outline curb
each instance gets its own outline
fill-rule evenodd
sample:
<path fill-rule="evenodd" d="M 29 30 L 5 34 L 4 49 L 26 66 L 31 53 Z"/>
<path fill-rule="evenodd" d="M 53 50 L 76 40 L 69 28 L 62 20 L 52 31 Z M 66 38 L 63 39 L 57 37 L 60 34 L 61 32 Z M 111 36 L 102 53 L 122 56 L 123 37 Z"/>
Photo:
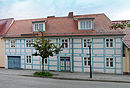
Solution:
<path fill-rule="evenodd" d="M 109 82 L 122 83 L 130 83 L 130 81 L 124 81 L 110 80 L 106 80 L 92 79 L 80 79 L 74 78 L 70 78 L 56 77 L 41 77 L 29 75 L 20 75 L 23 76 L 32 77 L 43 78 L 47 78 L 54 79 L 65 80 L 69 80 L 82 81 L 90 81 L 103 82 Z"/>

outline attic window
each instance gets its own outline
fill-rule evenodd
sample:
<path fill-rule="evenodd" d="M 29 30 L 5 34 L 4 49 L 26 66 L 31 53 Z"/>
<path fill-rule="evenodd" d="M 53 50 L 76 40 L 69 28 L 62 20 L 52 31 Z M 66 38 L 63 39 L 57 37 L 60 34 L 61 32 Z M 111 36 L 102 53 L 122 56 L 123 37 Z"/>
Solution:
<path fill-rule="evenodd" d="M 33 23 L 33 30 L 34 32 L 45 31 L 45 22 L 43 23 Z"/>
<path fill-rule="evenodd" d="M 89 30 L 93 29 L 93 21 L 91 20 L 79 20 L 78 23 L 78 30 Z"/>

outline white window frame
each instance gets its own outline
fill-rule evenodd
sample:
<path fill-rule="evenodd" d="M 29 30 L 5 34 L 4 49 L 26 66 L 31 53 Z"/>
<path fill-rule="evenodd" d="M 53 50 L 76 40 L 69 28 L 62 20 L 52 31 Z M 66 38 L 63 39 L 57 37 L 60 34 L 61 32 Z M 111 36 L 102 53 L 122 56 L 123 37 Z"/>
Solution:
<path fill-rule="evenodd" d="M 39 25 L 42 24 L 43 26 L 43 30 L 41 31 L 45 31 L 45 22 L 41 22 L 43 23 L 33 23 L 33 31 L 35 32 L 39 32 L 40 30 L 39 31 L 40 27 Z M 38 25 L 38 30 L 35 29 L 35 26 Z"/>
<path fill-rule="evenodd" d="M 32 39 L 27 39 L 25 40 L 25 46 L 26 46 L 26 48 L 29 48 L 33 46 L 30 43 L 32 43 Z M 28 46 L 27 46 L 27 43 L 28 43 Z M 31 41 L 29 42 L 29 41 Z M 28 41 L 28 42 L 27 41 Z"/>
<path fill-rule="evenodd" d="M 62 39 L 63 40 L 64 40 L 64 43 L 68 43 L 67 44 L 67 47 L 65 47 L 65 44 L 64 45 L 63 48 L 69 48 L 69 39 L 65 39 L 62 38 L 61 41 L 61 46 L 63 43 Z M 67 40 L 67 42 L 65 42 L 65 40 Z"/>
<path fill-rule="evenodd" d="M 113 57 L 106 57 L 105 60 L 105 64 L 106 68 L 114 68 L 115 67 L 114 62 L 115 64 L 114 59 Z M 111 60 L 109 59 L 113 59 L 113 66 L 111 66 Z M 108 67 L 107 64 L 107 58 L 108 60 Z"/>
<path fill-rule="evenodd" d="M 78 30 L 92 30 L 93 28 L 93 21 L 91 20 L 79 20 L 78 23 Z M 81 22 L 85 22 L 83 23 L 85 24 L 83 29 L 81 26 Z M 92 26 L 88 28 L 89 27 L 87 27 L 89 24 L 89 23 L 88 24 L 88 25 L 87 24 L 88 21 L 89 22 L 92 23 L 90 24 Z"/>
<path fill-rule="evenodd" d="M 15 48 L 16 46 L 16 42 L 13 38 L 13 40 L 10 40 L 10 46 L 11 48 Z M 12 41 L 13 41 L 13 42 L 12 43 Z"/>
<path fill-rule="evenodd" d="M 28 55 L 26 56 L 26 62 L 27 64 L 31 64 L 32 63 L 32 56 Z M 31 59 L 31 60 L 30 59 Z M 31 61 L 31 62 L 30 62 Z"/>
<path fill-rule="evenodd" d="M 113 38 L 105 38 L 105 46 L 106 48 L 110 48 L 114 48 L 114 40 Z M 111 47 L 110 47 L 111 43 L 110 39 L 112 39 L 113 41 L 113 46 Z M 106 40 L 108 39 L 109 40 L 108 43 L 108 47 L 107 47 L 107 43 L 106 45 L 107 41 Z"/>
<path fill-rule="evenodd" d="M 90 66 L 89 61 L 90 63 L 89 57 L 87 57 L 83 57 L 83 65 L 86 67 Z M 85 63 L 85 58 L 86 58 L 86 66 Z M 91 58 L 90 57 L 90 59 L 91 59 Z"/>
<path fill-rule="evenodd" d="M 48 63 L 48 58 L 44 58 L 44 66 L 45 65 L 49 64 Z M 45 63 L 46 59 L 47 61 L 47 63 Z"/>
<path fill-rule="evenodd" d="M 88 48 L 88 44 L 87 43 L 88 39 L 90 39 L 91 43 L 92 41 L 92 39 L 91 38 L 83 38 L 83 48 Z M 86 47 L 84 46 L 85 44 L 84 40 L 86 40 Z M 92 47 L 92 44 L 91 45 Z"/>

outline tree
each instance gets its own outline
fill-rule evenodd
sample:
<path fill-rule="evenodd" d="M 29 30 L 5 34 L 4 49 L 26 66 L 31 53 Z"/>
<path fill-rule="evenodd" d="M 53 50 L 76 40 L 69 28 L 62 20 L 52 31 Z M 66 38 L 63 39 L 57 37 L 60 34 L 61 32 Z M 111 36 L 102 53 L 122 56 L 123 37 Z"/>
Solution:
<path fill-rule="evenodd" d="M 42 72 L 44 72 L 44 59 L 50 57 L 48 56 L 53 56 L 55 54 L 59 54 L 59 52 L 60 52 L 62 47 L 64 46 L 62 45 L 60 46 L 59 44 L 59 47 L 58 47 L 52 43 L 51 44 L 51 40 L 46 40 L 44 36 L 44 32 L 40 31 L 40 35 L 37 36 L 34 40 L 32 44 L 36 51 L 34 54 L 31 55 L 36 56 L 41 56 L 42 60 Z"/>
<path fill-rule="evenodd" d="M 119 22 L 115 23 L 112 23 L 111 28 L 111 29 L 115 29 L 115 30 L 119 28 L 121 29 L 125 29 L 125 28 L 130 26 L 130 24 L 127 24 L 129 23 L 125 21 L 121 21 L 119 24 Z"/>

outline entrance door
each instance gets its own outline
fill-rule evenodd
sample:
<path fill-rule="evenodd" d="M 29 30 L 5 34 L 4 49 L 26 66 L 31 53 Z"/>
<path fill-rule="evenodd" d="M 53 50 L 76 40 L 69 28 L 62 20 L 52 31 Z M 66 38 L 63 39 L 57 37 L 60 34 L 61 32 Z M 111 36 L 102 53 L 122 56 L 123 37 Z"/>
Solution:
<path fill-rule="evenodd" d="M 61 71 L 70 71 L 71 70 L 70 65 L 70 57 L 60 57 L 60 67 Z"/>
<path fill-rule="evenodd" d="M 17 69 L 19 69 L 21 66 L 20 56 L 8 56 L 8 68 Z"/>

